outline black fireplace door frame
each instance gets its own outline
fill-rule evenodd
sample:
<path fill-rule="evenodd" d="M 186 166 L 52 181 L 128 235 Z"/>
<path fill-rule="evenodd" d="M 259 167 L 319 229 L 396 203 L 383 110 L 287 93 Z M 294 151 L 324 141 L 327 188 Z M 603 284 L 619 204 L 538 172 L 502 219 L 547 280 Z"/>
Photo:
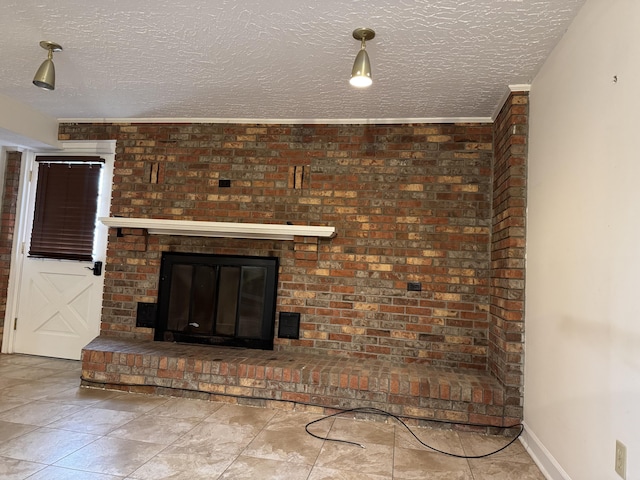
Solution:
<path fill-rule="evenodd" d="M 154 340 L 161 341 L 229 346 L 272 350 L 275 330 L 275 317 L 279 262 L 278 257 L 268 257 L 164 252 L 162 256 L 158 292 L 157 318 Z M 247 292 L 248 286 L 243 287 L 241 282 L 253 273 L 259 273 L 264 269 L 262 309 L 258 298 L 258 307 L 255 306 L 255 291 Z M 253 310 L 260 309 L 261 322 L 257 330 L 255 325 L 250 325 L 252 331 L 247 335 L 241 319 L 242 311 Z M 198 288 L 192 290 L 190 298 L 171 284 L 178 277 L 188 277 L 190 273 L 193 277 L 192 282 L 199 282 Z M 227 302 L 236 295 L 236 307 L 233 313 L 233 307 L 225 309 L 221 302 Z M 225 317 L 226 325 L 218 326 L 219 316 L 232 317 L 233 325 Z M 203 311 L 202 304 L 211 309 L 211 319 Z M 233 333 L 218 331 L 233 329 Z M 235 277 L 239 283 L 234 287 Z M 207 297 L 210 288 L 211 298 Z"/>

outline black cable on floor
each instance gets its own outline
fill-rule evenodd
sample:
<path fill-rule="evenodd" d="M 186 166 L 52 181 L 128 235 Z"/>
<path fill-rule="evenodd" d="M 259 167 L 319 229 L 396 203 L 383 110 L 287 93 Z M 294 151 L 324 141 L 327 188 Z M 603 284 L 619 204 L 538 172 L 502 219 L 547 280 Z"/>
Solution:
<path fill-rule="evenodd" d="M 352 413 L 376 414 L 390 417 L 394 419 L 407 429 L 412 436 L 423 446 L 429 449 L 442 454 L 457 458 L 466 459 L 474 459 L 485 458 L 498 453 L 506 449 L 518 439 L 524 430 L 524 425 L 520 423 L 513 425 L 499 428 L 509 429 L 518 428 L 519 430 L 515 437 L 502 447 L 486 454 L 473 456 L 460 455 L 440 450 L 422 441 L 400 417 L 380 409 L 369 407 L 362 407 L 345 410 L 325 416 L 319 419 L 309 422 L 305 427 L 306 432 L 310 435 L 321 440 L 337 442 L 354 445 L 365 448 L 363 444 L 353 441 L 323 437 L 315 434 L 309 431 L 309 426 L 336 416 Z M 496 427 L 493 425 L 488 425 L 438 420 L 436 419 L 423 419 L 427 421 L 477 427 Z"/>

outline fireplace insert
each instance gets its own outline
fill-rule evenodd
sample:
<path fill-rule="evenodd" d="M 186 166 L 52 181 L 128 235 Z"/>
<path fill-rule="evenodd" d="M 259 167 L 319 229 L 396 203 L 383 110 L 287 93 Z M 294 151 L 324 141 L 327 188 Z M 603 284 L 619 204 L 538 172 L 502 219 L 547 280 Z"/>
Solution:
<path fill-rule="evenodd" d="M 276 297 L 277 291 L 278 257 L 229 256 L 208 254 L 166 253 L 162 257 L 158 295 L 157 322 L 154 340 L 267 349 L 273 349 Z"/>

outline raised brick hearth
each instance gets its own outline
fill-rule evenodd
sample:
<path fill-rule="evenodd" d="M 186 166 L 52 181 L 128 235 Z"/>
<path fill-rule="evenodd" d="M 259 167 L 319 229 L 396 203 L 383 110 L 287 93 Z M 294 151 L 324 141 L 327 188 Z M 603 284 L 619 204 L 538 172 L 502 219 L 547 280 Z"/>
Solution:
<path fill-rule="evenodd" d="M 312 409 L 326 412 L 359 407 L 374 407 L 411 419 L 428 419 L 507 426 L 518 423 L 520 419 L 505 417 L 503 388 L 490 375 L 414 364 L 400 365 L 378 360 L 285 352 L 178 344 L 128 339 L 99 337 L 83 350 L 83 385 L 144 393 L 180 396 L 291 409 Z"/>

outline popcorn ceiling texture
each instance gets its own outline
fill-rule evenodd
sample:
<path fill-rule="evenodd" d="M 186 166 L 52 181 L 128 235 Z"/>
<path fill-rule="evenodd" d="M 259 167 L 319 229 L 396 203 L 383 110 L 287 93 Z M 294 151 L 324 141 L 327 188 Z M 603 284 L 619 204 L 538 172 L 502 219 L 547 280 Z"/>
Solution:
<path fill-rule="evenodd" d="M 0 25 L 6 54 L 0 74 L 0 92 L 55 118 L 91 119 L 116 118 L 322 119 L 490 118 L 511 84 L 529 84 L 585 0 L 379 0 L 327 1 L 299 0 L 195 2 L 191 0 L 140 0 L 133 2 L 89 2 L 82 0 L 59 0 L 54 7 L 43 1 L 4 0 L 0 6 Z M 354 27 L 371 26 L 377 35 L 367 46 L 373 67 L 374 86 L 363 91 L 349 87 L 348 78 L 359 44 L 351 35 Z M 35 90 L 30 79 L 46 54 L 37 44 L 43 38 L 61 43 L 65 50 L 54 56 L 58 81 L 55 93 Z"/>

